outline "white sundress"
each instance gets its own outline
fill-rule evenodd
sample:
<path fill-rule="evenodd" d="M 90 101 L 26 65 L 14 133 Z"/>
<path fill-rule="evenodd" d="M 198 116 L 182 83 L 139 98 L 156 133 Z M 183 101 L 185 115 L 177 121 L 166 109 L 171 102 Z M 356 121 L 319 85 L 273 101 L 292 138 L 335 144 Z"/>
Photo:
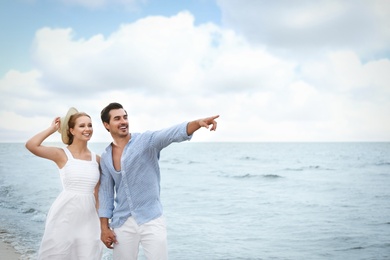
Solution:
<path fill-rule="evenodd" d="M 61 170 L 59 170 L 61 178 L 63 189 L 52 205 L 49 211 L 46 219 L 45 230 L 39 251 L 38 260 L 97 260 L 101 259 L 103 250 L 103 244 L 100 239 L 100 223 L 96 208 L 96 203 L 94 195 L 94 189 L 99 179 L 100 173 L 95 153 L 91 153 L 92 157 L 91 161 L 75 159 L 67 148 L 63 148 L 69 160 Z"/>

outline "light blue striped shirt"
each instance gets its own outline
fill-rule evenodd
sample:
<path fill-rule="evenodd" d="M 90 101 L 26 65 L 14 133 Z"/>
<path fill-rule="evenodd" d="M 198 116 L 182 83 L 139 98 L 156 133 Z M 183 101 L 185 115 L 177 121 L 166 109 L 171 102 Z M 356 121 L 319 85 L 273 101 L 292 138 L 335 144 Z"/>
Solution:
<path fill-rule="evenodd" d="M 113 165 L 111 143 L 105 150 L 101 156 L 101 165 L 102 173 L 100 181 L 99 198 L 99 217 L 111 219 L 110 227 L 114 228 L 121 227 L 129 217 L 133 216 L 137 223 L 141 225 L 161 216 L 163 211 L 160 199 L 160 170 L 158 162 L 161 150 L 174 142 L 181 142 L 186 140 L 190 140 L 192 136 L 187 136 L 187 122 L 175 126 L 157 131 L 149 131 L 142 133 L 132 133 L 130 140 L 124 148 L 121 159 L 121 171 L 116 171 Z"/>

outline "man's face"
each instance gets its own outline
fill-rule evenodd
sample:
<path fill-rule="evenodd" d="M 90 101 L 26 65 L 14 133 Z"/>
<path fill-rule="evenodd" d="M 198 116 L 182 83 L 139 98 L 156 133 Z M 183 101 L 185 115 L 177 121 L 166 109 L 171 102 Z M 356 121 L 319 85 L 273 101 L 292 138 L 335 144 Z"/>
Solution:
<path fill-rule="evenodd" d="M 109 123 L 104 123 L 105 127 L 110 131 L 111 135 L 120 136 L 120 137 L 127 136 L 129 132 L 128 127 L 128 120 L 126 111 L 123 109 L 114 109 L 109 112 L 110 118 Z"/>

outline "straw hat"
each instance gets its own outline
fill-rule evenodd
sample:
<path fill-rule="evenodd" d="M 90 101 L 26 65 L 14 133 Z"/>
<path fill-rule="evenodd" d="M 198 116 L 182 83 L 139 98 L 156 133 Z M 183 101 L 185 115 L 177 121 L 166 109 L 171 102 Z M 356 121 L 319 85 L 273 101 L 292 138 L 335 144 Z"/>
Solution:
<path fill-rule="evenodd" d="M 67 133 L 69 129 L 68 127 L 68 123 L 71 116 L 79 112 L 78 111 L 76 108 L 72 107 L 68 110 L 68 111 L 65 117 L 61 117 L 60 122 L 60 127 L 58 130 L 58 131 L 61 135 L 62 140 L 64 144 L 68 144 L 69 140 L 68 134 Z"/>

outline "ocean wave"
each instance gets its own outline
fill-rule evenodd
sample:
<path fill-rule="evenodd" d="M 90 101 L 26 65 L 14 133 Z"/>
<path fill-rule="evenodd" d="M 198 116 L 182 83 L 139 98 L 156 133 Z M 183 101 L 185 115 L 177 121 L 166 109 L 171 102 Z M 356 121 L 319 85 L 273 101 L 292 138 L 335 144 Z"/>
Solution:
<path fill-rule="evenodd" d="M 36 214 L 34 214 L 31 218 L 32 221 L 37 222 L 45 222 L 46 220 L 46 214 L 40 213 Z"/>
<path fill-rule="evenodd" d="M 275 174 L 267 174 L 259 175 L 251 174 L 247 173 L 249 174 L 237 175 L 232 176 L 228 176 L 226 177 L 230 177 L 238 179 L 242 179 L 257 178 L 266 178 L 270 179 L 283 178 L 282 176 Z"/>
<path fill-rule="evenodd" d="M 249 156 L 242 156 L 244 157 L 240 157 L 239 160 L 250 161 L 254 161 L 259 160 L 257 158 Z"/>
<path fill-rule="evenodd" d="M 186 160 L 182 160 L 175 158 L 173 159 L 160 159 L 160 163 L 162 167 L 163 166 L 169 164 L 188 164 L 186 165 L 195 164 L 199 164 L 203 163 L 203 162 L 191 160 L 185 161 Z"/>
<path fill-rule="evenodd" d="M 35 209 L 31 208 L 28 209 L 23 211 L 22 213 L 25 214 L 29 214 L 37 212 Z"/>
<path fill-rule="evenodd" d="M 266 175 L 261 175 L 265 178 L 273 178 L 271 179 L 276 178 L 282 178 L 284 177 L 276 174 L 264 174 Z"/>
<path fill-rule="evenodd" d="M 183 162 L 183 161 L 177 158 L 174 158 L 170 159 L 160 159 L 160 163 L 162 164 L 166 163 L 173 164 L 182 164 Z"/>
<path fill-rule="evenodd" d="M 28 215 L 31 215 L 30 219 L 35 222 L 44 222 L 46 219 L 46 214 L 36 209 L 32 208 L 26 208 L 28 209 L 21 210 L 21 213 Z"/>
<path fill-rule="evenodd" d="M 288 171 L 302 171 L 305 169 L 303 168 L 286 168 L 283 170 Z"/>
<path fill-rule="evenodd" d="M 0 240 L 8 244 L 15 249 L 15 251 L 22 255 L 18 258 L 21 260 L 25 260 L 36 259 L 36 251 L 30 248 L 26 247 L 26 244 L 30 244 L 31 242 L 30 238 L 27 236 L 14 236 L 16 235 L 12 233 L 14 232 L 9 232 L 8 230 L 0 229 Z"/>
<path fill-rule="evenodd" d="M 361 250 L 366 248 L 362 246 L 355 246 L 357 247 L 352 247 L 346 250 Z"/>
<path fill-rule="evenodd" d="M 11 192 L 12 192 L 12 186 L 8 185 L 4 185 L 6 186 L 0 186 L 0 197 L 9 197 Z"/>
<path fill-rule="evenodd" d="M 18 208 L 14 205 L 9 203 L 8 203 L 4 201 L 0 201 L 0 204 L 1 208 L 11 209 L 14 210 Z"/>
<path fill-rule="evenodd" d="M 390 166 L 390 162 L 379 162 L 374 164 L 377 166 Z"/>
<path fill-rule="evenodd" d="M 366 246 L 356 246 L 348 248 L 340 249 L 336 251 L 347 251 L 358 250 L 362 250 L 370 248 L 388 248 L 390 247 L 390 243 L 377 243 Z"/>
<path fill-rule="evenodd" d="M 308 165 L 310 166 L 306 166 L 294 168 L 285 168 L 284 171 L 297 171 L 314 170 L 319 170 L 330 171 L 335 170 L 330 168 L 325 168 L 318 165 Z"/>
<path fill-rule="evenodd" d="M 189 160 L 187 163 L 188 165 L 193 164 L 199 164 L 202 162 Z"/>

